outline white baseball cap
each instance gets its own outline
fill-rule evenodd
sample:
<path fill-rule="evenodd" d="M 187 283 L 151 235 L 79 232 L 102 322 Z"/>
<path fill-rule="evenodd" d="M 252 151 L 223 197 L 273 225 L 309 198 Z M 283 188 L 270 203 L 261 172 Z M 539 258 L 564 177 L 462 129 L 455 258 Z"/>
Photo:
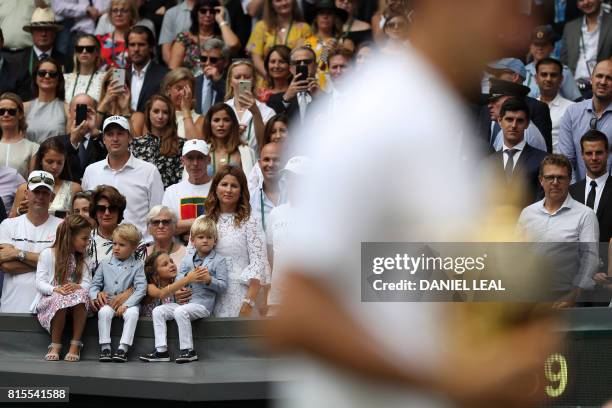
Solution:
<path fill-rule="evenodd" d="M 195 151 L 199 152 L 206 156 L 208 155 L 210 150 L 208 145 L 205 141 L 198 139 L 190 139 L 192 140 L 185 141 L 183 147 L 182 152 L 182 156 L 186 155 L 190 152 Z"/>
<path fill-rule="evenodd" d="M 52 192 L 54 191 L 54 185 L 55 183 L 53 175 L 45 171 L 39 170 L 35 170 L 30 173 L 28 177 L 28 185 L 27 183 L 28 190 L 33 191 L 39 187 L 44 187 L 48 189 Z"/>
<path fill-rule="evenodd" d="M 125 117 L 117 115 L 116 115 L 108 117 L 104 122 L 103 125 L 103 132 L 105 131 L 108 126 L 112 124 L 116 124 L 118 125 L 129 132 L 130 130 L 130 126 L 128 121 Z"/>
<path fill-rule="evenodd" d="M 311 169 L 312 165 L 312 161 L 309 157 L 303 156 L 295 156 L 289 159 L 284 168 L 283 171 L 292 173 L 298 175 L 305 175 L 309 173 Z"/>

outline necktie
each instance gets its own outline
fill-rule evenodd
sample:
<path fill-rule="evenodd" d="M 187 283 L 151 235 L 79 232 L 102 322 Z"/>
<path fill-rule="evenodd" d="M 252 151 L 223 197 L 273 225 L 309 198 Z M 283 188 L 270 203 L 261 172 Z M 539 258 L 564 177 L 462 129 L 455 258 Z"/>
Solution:
<path fill-rule="evenodd" d="M 596 193 L 596 189 L 597 185 L 596 181 L 592 180 L 590 183 L 591 188 L 587 197 L 586 204 L 586 205 L 592 209 L 594 209 Z"/>
<path fill-rule="evenodd" d="M 501 128 L 498 122 L 496 120 L 493 125 L 490 137 L 490 145 L 494 147 L 495 146 L 495 142 L 498 134 L 501 129 Z"/>
<path fill-rule="evenodd" d="M 209 78 L 205 77 L 204 80 L 205 82 L 203 87 L 202 104 L 202 114 L 205 115 L 213 104 L 213 95 L 212 82 Z"/>
<path fill-rule="evenodd" d="M 40 54 L 39 59 L 40 60 L 47 58 L 49 58 L 49 54 L 43 52 L 43 53 Z"/>
<path fill-rule="evenodd" d="M 505 168 L 506 179 L 509 180 L 513 177 L 512 176 L 514 165 L 514 161 L 513 156 L 519 151 L 516 149 L 506 149 L 504 152 L 508 155 L 508 159 Z"/>

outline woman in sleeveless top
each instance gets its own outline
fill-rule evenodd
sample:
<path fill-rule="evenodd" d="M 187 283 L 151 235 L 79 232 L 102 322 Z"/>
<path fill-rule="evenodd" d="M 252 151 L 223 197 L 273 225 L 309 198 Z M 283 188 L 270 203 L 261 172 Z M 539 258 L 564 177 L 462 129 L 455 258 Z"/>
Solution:
<path fill-rule="evenodd" d="M 75 68 L 74 72 L 64 75 L 65 85 L 65 100 L 68 104 L 75 95 L 86 93 L 97 101 L 100 101 L 101 91 L 104 74 L 99 68 L 101 60 L 100 53 L 100 43 L 94 35 L 88 34 L 82 34 L 77 39 L 75 43 Z"/>

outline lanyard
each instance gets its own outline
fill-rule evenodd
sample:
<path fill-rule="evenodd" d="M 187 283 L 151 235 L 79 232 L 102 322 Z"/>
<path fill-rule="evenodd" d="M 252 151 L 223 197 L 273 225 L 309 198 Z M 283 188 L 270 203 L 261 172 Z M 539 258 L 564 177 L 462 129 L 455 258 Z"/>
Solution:
<path fill-rule="evenodd" d="M 265 221 L 264 205 L 264 201 L 263 194 L 264 196 L 263 188 L 263 186 L 260 190 L 260 209 L 262 222 L 262 226 L 264 231 L 266 230 Z"/>
<path fill-rule="evenodd" d="M 32 74 L 33 66 L 33 56 L 35 51 L 32 47 L 29 60 L 29 68 L 28 68 L 30 75 Z"/>
<path fill-rule="evenodd" d="M 77 72 L 75 81 L 72 92 L 71 99 L 74 97 L 76 88 L 77 86 L 80 75 L 80 73 L 78 73 Z M 86 89 L 84 93 L 88 94 L 88 91 L 92 82 L 94 76 L 97 71 L 93 73 L 92 73 L 86 87 Z"/>
<path fill-rule="evenodd" d="M 288 43 L 289 36 L 292 28 L 293 22 L 292 20 L 291 20 L 287 31 L 283 45 L 287 45 Z M 277 43 L 278 30 L 275 30 L 274 44 L 272 45 L 276 45 Z"/>
<path fill-rule="evenodd" d="M 589 61 L 586 52 L 586 48 L 583 36 L 582 30 L 581 28 L 580 41 L 581 50 L 584 56 L 585 65 L 590 78 L 592 75 L 591 70 L 589 65 Z"/>
<path fill-rule="evenodd" d="M 213 171 L 213 175 L 216 174 L 216 166 L 215 153 L 213 150 L 212 155 L 212 161 Z M 230 153 L 228 153 L 227 156 L 227 163 L 229 166 L 230 162 Z"/>

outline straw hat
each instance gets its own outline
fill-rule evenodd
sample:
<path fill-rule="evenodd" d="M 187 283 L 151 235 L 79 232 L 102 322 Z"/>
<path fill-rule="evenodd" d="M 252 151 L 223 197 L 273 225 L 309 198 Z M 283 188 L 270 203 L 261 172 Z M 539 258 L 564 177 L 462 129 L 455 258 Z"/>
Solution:
<path fill-rule="evenodd" d="M 35 29 L 51 29 L 57 31 L 61 30 L 63 26 L 55 21 L 55 16 L 51 8 L 36 8 L 33 13 L 30 24 L 23 26 L 23 31 L 30 32 Z"/>

